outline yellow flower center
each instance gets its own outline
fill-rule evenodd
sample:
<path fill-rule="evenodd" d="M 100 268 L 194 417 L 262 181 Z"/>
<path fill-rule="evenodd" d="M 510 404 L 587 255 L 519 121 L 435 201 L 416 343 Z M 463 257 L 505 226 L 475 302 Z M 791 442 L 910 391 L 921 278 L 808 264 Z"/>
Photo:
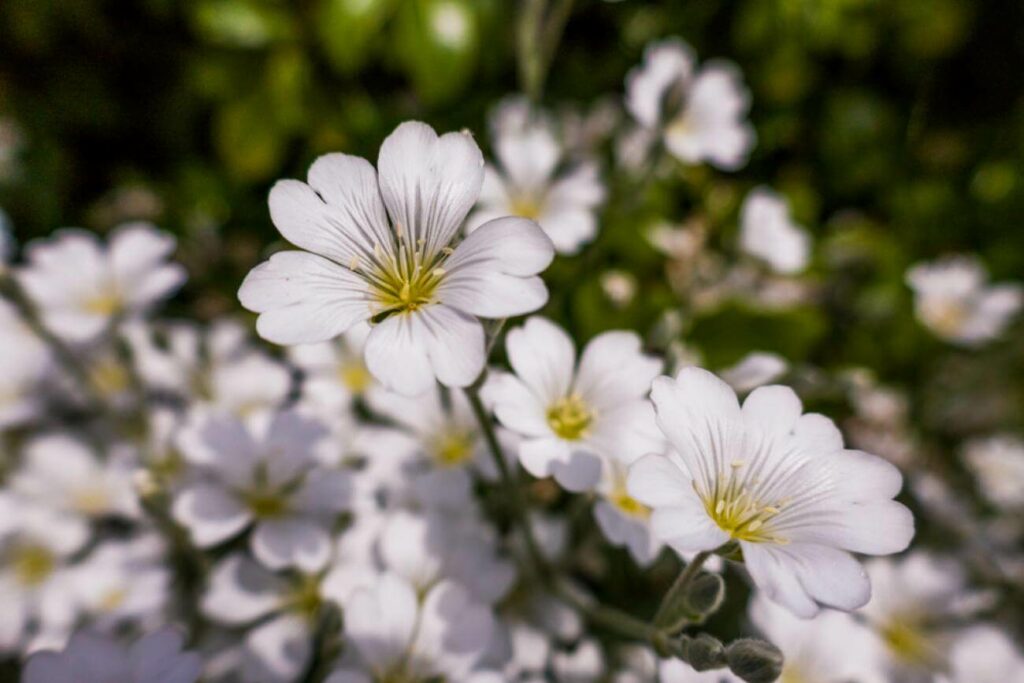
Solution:
<path fill-rule="evenodd" d="M 431 449 L 436 462 L 440 465 L 446 467 L 452 467 L 460 465 L 471 459 L 474 451 L 474 436 L 472 432 L 467 430 L 453 430 L 445 431 L 440 437 L 436 438 Z"/>
<path fill-rule="evenodd" d="M 105 593 L 101 598 L 99 602 L 99 608 L 103 611 L 114 611 L 123 605 L 128 596 L 128 592 L 123 588 L 115 588 Z"/>
<path fill-rule="evenodd" d="M 542 208 L 542 203 L 529 194 L 520 194 L 512 197 L 510 204 L 510 211 L 513 215 L 532 220 L 537 220 L 541 214 Z"/>
<path fill-rule="evenodd" d="M 612 493 L 609 499 L 611 503 L 623 513 L 628 516 L 644 519 L 648 519 L 651 514 L 651 509 L 630 496 L 627 492 L 624 487 L 617 487 Z"/>
<path fill-rule="evenodd" d="M 968 310 L 962 301 L 951 299 L 943 299 L 925 305 L 922 310 L 922 316 L 933 329 L 941 335 L 948 336 L 954 336 L 961 330 L 968 316 Z"/>
<path fill-rule="evenodd" d="M 718 526 L 736 540 L 758 543 L 770 542 L 784 545 L 787 541 L 771 531 L 769 521 L 779 514 L 786 501 L 779 500 L 767 505 L 750 492 L 741 474 L 745 463 L 738 461 L 731 464 L 730 471 L 720 472 L 711 491 L 705 494 L 695 488 L 702 499 L 707 513 Z"/>
<path fill-rule="evenodd" d="M 548 424 L 558 437 L 567 440 L 578 440 L 586 436 L 594 418 L 593 413 L 578 394 L 574 393 L 559 399 L 548 408 L 546 415 Z"/>
<path fill-rule="evenodd" d="M 372 322 L 380 322 L 393 315 L 414 312 L 420 308 L 436 302 L 436 291 L 446 273 L 442 265 L 453 250 L 447 246 L 436 253 L 429 253 L 422 239 L 414 248 L 406 241 L 400 226 L 396 226 L 397 240 L 396 253 L 388 253 L 378 245 L 373 252 L 369 263 L 363 263 L 359 257 L 354 257 L 348 265 L 352 271 L 359 273 L 370 285 L 372 296 L 371 306 Z"/>
<path fill-rule="evenodd" d="M 361 360 L 354 359 L 341 364 L 338 370 L 338 375 L 341 382 L 346 388 L 354 394 L 361 394 L 367 390 L 372 382 L 372 378 L 365 365 Z"/>
<path fill-rule="evenodd" d="M 131 381 L 130 375 L 124 365 L 115 358 L 109 357 L 94 362 L 88 369 L 88 379 L 93 388 L 102 396 L 114 396 L 125 391 L 130 387 Z"/>
<path fill-rule="evenodd" d="M 309 576 L 302 578 L 292 591 L 288 603 L 292 611 L 312 622 L 318 617 L 322 602 L 319 581 L 316 577 Z"/>
<path fill-rule="evenodd" d="M 810 679 L 805 676 L 801 670 L 794 666 L 788 664 L 785 665 L 778 683 L 811 683 Z"/>
<path fill-rule="evenodd" d="M 99 486 L 91 486 L 75 491 L 72 495 L 72 507 L 76 510 L 88 516 L 98 516 L 108 511 L 111 507 L 111 499 L 108 491 Z"/>
<path fill-rule="evenodd" d="M 243 499 L 254 516 L 259 519 L 268 519 L 279 518 L 288 512 L 288 507 L 286 498 L 278 493 L 265 491 L 254 491 L 243 494 Z"/>
<path fill-rule="evenodd" d="M 85 299 L 82 303 L 83 310 L 96 315 L 109 316 L 119 311 L 122 305 L 121 297 L 115 291 L 107 291 Z"/>
<path fill-rule="evenodd" d="M 42 546 L 34 545 L 28 545 L 15 549 L 11 562 L 14 575 L 23 586 L 32 587 L 42 584 L 53 572 L 56 567 L 56 559 L 51 551 Z"/>
<path fill-rule="evenodd" d="M 936 654 L 933 650 L 925 632 L 917 625 L 913 619 L 893 619 L 882 627 L 880 635 L 889 649 L 898 659 L 911 664 L 924 664 L 933 660 Z"/>

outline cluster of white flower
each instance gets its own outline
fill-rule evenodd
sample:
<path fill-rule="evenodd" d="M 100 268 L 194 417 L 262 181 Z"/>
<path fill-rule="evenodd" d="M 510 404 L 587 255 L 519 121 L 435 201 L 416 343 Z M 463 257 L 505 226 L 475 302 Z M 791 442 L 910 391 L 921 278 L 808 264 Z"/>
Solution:
<path fill-rule="evenodd" d="M 0 271 L 5 299 L 0 302 L 0 426 L 3 451 L 0 513 L 0 652 L 27 659 L 24 681 L 77 681 L 410 683 L 771 681 L 886 681 L 941 672 L 956 683 L 1023 680 L 1024 662 L 1007 635 L 979 620 L 986 600 L 952 564 L 921 553 L 862 564 L 855 555 L 884 556 L 904 551 L 915 533 L 912 512 L 896 500 L 904 478 L 890 460 L 848 447 L 832 419 L 805 410 L 794 390 L 773 383 L 790 370 L 783 357 L 755 350 L 719 377 L 676 354 L 656 355 L 633 331 L 609 330 L 578 346 L 568 331 L 539 314 L 504 329 L 504 319 L 539 312 L 550 296 L 541 275 L 557 254 L 573 254 L 595 239 L 606 190 L 596 162 L 550 115 L 516 98 L 498 108 L 493 127 L 495 165 L 489 165 L 469 132 L 438 134 L 424 123 L 404 122 L 383 142 L 377 162 L 331 153 L 313 162 L 305 181 L 280 180 L 268 198 L 273 224 L 297 249 L 277 252 L 249 273 L 238 292 L 261 337 L 286 349 L 261 349 L 240 321 L 220 320 L 206 326 L 149 315 L 186 280 L 171 237 L 146 224 L 125 225 L 102 241 L 85 231 L 63 231 L 26 247 L 19 261 Z M 742 167 L 753 145 L 748 95 L 734 66 L 712 62 L 698 69 L 691 48 L 671 40 L 654 46 L 626 81 L 626 108 L 636 121 L 620 145 L 639 164 L 652 157 L 731 170 Z M 741 211 L 736 266 L 725 279 L 706 251 L 700 226 L 658 229 L 650 240 L 682 268 L 668 278 L 697 302 L 725 289 L 782 302 L 812 261 L 811 242 L 780 195 L 761 187 L 751 190 Z M 1021 301 L 1015 287 L 983 289 L 980 265 L 957 261 L 910 271 L 921 320 L 946 339 L 971 346 L 997 336 Z M 622 547 L 640 571 L 676 553 L 687 564 L 654 616 L 601 604 L 576 570 L 587 561 L 578 528 L 591 518 L 608 546 Z M 993 505 L 1020 513 L 1023 445 L 1009 437 L 972 443 L 964 458 Z M 720 641 L 691 631 L 720 606 L 726 566 L 737 567 L 753 587 L 748 619 L 761 640 Z M 608 285 L 625 298 L 633 291 L 621 281 Z"/>

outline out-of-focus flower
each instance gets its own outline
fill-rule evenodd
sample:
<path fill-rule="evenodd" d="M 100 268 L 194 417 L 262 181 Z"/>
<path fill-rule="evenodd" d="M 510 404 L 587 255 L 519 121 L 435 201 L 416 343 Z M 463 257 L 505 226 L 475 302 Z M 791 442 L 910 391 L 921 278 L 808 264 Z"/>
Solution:
<path fill-rule="evenodd" d="M 872 590 L 863 569 L 850 553 L 885 555 L 906 549 L 915 529 L 910 511 L 892 499 L 903 485 L 899 470 L 880 458 L 844 448 L 841 435 L 831 420 L 816 414 L 802 415 L 802 403 L 790 388 L 778 386 L 759 387 L 746 398 L 741 409 L 733 389 L 712 374 L 697 368 L 683 368 L 675 378 L 657 378 L 651 390 L 659 425 L 674 448 L 666 455 L 649 455 L 632 464 L 628 484 L 629 495 L 653 509 L 651 524 L 655 535 L 680 553 L 713 550 L 731 541 L 739 544 L 747 568 L 757 586 L 772 599 L 804 618 L 817 614 L 820 604 L 850 610 L 866 604 Z"/>
<path fill-rule="evenodd" d="M 614 545 L 626 547 L 637 564 L 645 566 L 653 562 L 662 548 L 662 542 L 653 536 L 650 527 L 650 509 L 629 495 L 627 488 L 628 464 L 614 457 L 603 459 L 603 467 L 601 480 L 598 485 L 597 490 L 601 497 L 594 505 L 594 516 L 605 537 Z"/>
<path fill-rule="evenodd" d="M 39 384 L 50 374 L 53 364 L 52 355 L 48 348 L 31 330 L 24 322 L 14 307 L 0 299 L 0 358 L 5 359 L 0 369 L 0 429 L 8 428 L 31 420 L 40 414 L 43 407 L 42 394 Z"/>
<path fill-rule="evenodd" d="M 161 538 L 154 534 L 135 539 L 106 541 L 93 550 L 85 560 L 74 568 L 73 577 L 77 585 L 76 592 L 84 610 L 93 620 L 93 626 L 106 631 L 127 624 L 156 628 L 161 625 L 171 588 L 172 568 L 167 565 Z"/>
<path fill-rule="evenodd" d="M 43 324 L 56 335 L 73 342 L 86 342 L 99 336 L 116 317 L 131 317 L 141 315 L 181 286 L 187 277 L 181 264 L 166 262 L 175 247 L 174 237 L 146 223 L 131 223 L 119 227 L 112 233 L 106 246 L 92 233 L 83 230 L 69 229 L 59 231 L 49 240 L 29 243 L 25 250 L 27 264 L 14 271 L 18 282 L 38 309 Z"/>
<path fill-rule="evenodd" d="M 256 328 L 262 337 L 286 345 L 330 340 L 363 320 L 376 323 L 366 341 L 366 366 L 385 386 L 409 395 L 423 393 L 437 380 L 449 386 L 468 386 L 485 366 L 484 330 L 477 317 L 502 318 L 534 311 L 547 301 L 547 289 L 538 275 L 553 259 L 552 242 L 534 222 L 514 217 L 499 218 L 480 227 L 453 250 L 453 243 L 467 213 L 478 198 L 483 177 L 483 157 L 469 134 L 450 133 L 440 137 L 426 124 L 407 121 L 383 142 L 378 161 L 379 175 L 366 160 L 342 154 L 323 155 L 309 170 L 308 184 L 293 180 L 279 181 L 272 190 L 269 203 L 274 223 L 285 237 L 306 251 L 279 252 L 250 272 L 238 293 L 243 306 L 260 314 Z"/>
<path fill-rule="evenodd" d="M 291 346 L 288 350 L 288 357 L 304 374 L 302 385 L 303 398 L 328 410 L 336 411 L 348 407 L 354 398 L 365 395 L 376 383 L 366 367 L 363 357 L 364 346 L 371 329 L 367 325 L 357 324 L 333 341 Z"/>
<path fill-rule="evenodd" d="M 514 374 L 496 374 L 488 383 L 485 396 L 493 403 L 495 415 L 504 426 L 524 437 L 518 449 L 520 461 L 531 474 L 540 478 L 552 476 L 566 489 L 579 492 L 594 487 L 600 479 L 602 458 L 615 457 L 627 463 L 647 453 L 660 450 L 662 441 L 654 425 L 651 407 L 646 398 L 652 380 L 661 370 L 661 360 L 642 354 L 640 338 L 634 333 L 618 331 L 604 333 L 593 339 L 584 350 L 577 365 L 573 340 L 560 328 L 544 318 L 530 317 L 522 327 L 511 330 L 507 335 L 506 348 Z"/>
<path fill-rule="evenodd" d="M 955 255 L 931 262 L 916 265 L 907 272 L 906 279 L 915 296 L 915 310 L 920 321 L 942 339 L 968 347 L 979 346 L 999 336 L 1024 303 L 1024 291 L 1017 283 L 986 285 L 987 274 L 981 262 L 974 256 Z"/>
<path fill-rule="evenodd" d="M 551 659 L 551 665 L 556 680 L 560 683 L 586 683 L 597 680 L 607 669 L 604 653 L 596 641 L 592 639 L 585 639 L 570 650 L 558 650 L 553 653 Z"/>
<path fill-rule="evenodd" d="M 605 192 L 595 162 L 581 162 L 559 173 L 558 167 L 563 155 L 563 150 L 549 121 L 540 114 L 529 111 L 512 116 L 500 110 L 493 127 L 494 147 L 498 166 L 486 166 L 477 209 L 467 218 L 467 230 L 472 231 L 491 220 L 511 215 L 536 221 L 551 239 L 560 254 L 574 254 L 595 236 L 597 229 L 596 209 L 604 199 Z"/>
<path fill-rule="evenodd" d="M 202 614 L 219 624 L 245 628 L 239 667 L 239 680 L 280 683 L 289 683 L 297 679 L 307 664 L 311 655 L 314 630 L 323 610 L 331 603 L 338 603 L 338 597 L 330 592 L 328 582 L 319 574 L 302 573 L 285 576 L 271 572 L 242 554 L 236 553 L 224 558 L 211 570 L 201 604 Z"/>
<path fill-rule="evenodd" d="M 941 683 L 1007 683 L 1011 681 L 1024 681 L 1024 657 L 1019 648 L 1005 633 L 989 625 L 978 625 L 966 630 L 957 640 L 950 653 L 950 677 L 940 676 L 937 680 Z"/>
<path fill-rule="evenodd" d="M 788 204 L 782 196 L 765 187 L 757 187 L 748 194 L 741 209 L 740 245 L 744 252 L 765 262 L 776 272 L 782 274 L 793 274 L 804 270 L 808 263 L 810 248 L 810 240 L 807 232 L 792 221 Z"/>
<path fill-rule="evenodd" d="M 283 411 L 270 416 L 259 425 L 247 424 L 234 417 L 218 414 L 205 415 L 182 434 L 179 443 L 187 460 L 199 468 L 195 481 L 188 484 L 176 495 L 173 507 L 174 518 L 188 529 L 194 542 L 201 547 L 211 547 L 233 537 L 254 523 L 250 546 L 257 559 L 270 568 L 297 567 L 306 571 L 319 571 L 330 557 L 330 528 L 337 515 L 349 506 L 350 482 L 345 471 L 320 467 L 315 456 L 316 445 L 328 433 L 321 425 L 292 411 Z"/>
<path fill-rule="evenodd" d="M 78 612 L 75 580 L 69 565 L 71 557 L 85 545 L 89 538 L 89 528 L 78 518 L 27 502 L 7 493 L 0 493 L 0 591 L 5 605 L 0 612 L 0 651 L 11 652 L 31 651 L 48 645 L 61 644 L 71 629 Z"/>
<path fill-rule="evenodd" d="M 924 552 L 917 552 L 899 560 L 875 559 L 866 564 L 873 589 L 871 601 L 859 612 L 883 644 L 892 668 L 905 673 L 931 671 L 944 666 L 953 637 L 953 628 L 956 621 L 970 616 L 984 605 L 986 598 L 983 594 L 967 591 L 963 569 L 953 559 L 940 559 Z"/>
<path fill-rule="evenodd" d="M 109 637 L 88 633 L 76 633 L 61 652 L 40 652 L 29 660 L 22 679 L 23 683 L 108 683 L 193 683 L 199 680 L 202 664 L 198 654 L 183 649 L 185 637 L 174 628 L 168 627 L 144 636 L 128 647 Z"/>
<path fill-rule="evenodd" d="M 816 683 L 846 683 L 851 680 L 860 683 L 889 683 L 884 653 L 870 631 L 846 613 L 826 610 L 810 620 L 796 618 L 787 610 L 774 604 L 758 593 L 750 602 L 749 611 L 751 621 L 767 639 L 781 650 L 786 658 L 781 681 L 812 681 Z"/>
<path fill-rule="evenodd" d="M 742 683 L 740 679 L 727 670 L 710 670 L 702 672 L 697 672 L 687 664 L 677 659 L 661 660 L 658 667 L 659 683 Z"/>
<path fill-rule="evenodd" d="M 111 516 L 132 517 L 138 515 L 138 503 L 132 483 L 130 460 L 127 453 L 111 452 L 103 460 L 82 441 L 68 434 L 51 434 L 37 437 L 26 445 L 24 452 L 24 464 L 12 477 L 10 488 L 22 499 L 87 520 Z"/>
<path fill-rule="evenodd" d="M 493 626 L 493 617 L 489 609 L 475 602 L 460 585 L 449 581 L 438 583 L 422 596 L 418 596 L 412 585 L 395 575 L 386 572 L 369 587 L 360 590 L 349 601 L 345 612 L 347 636 L 358 654 L 358 661 L 334 673 L 326 680 L 330 683 L 370 683 L 383 680 L 397 680 L 422 683 L 440 678 L 456 681 L 465 680 L 487 647 Z"/>
<path fill-rule="evenodd" d="M 751 352 L 745 356 L 736 364 L 722 371 L 721 376 L 736 392 L 741 393 L 747 392 L 778 379 L 787 371 L 789 366 L 787 361 L 777 354 L 765 352 Z"/>
<path fill-rule="evenodd" d="M 995 505 L 1008 511 L 1024 509 L 1024 440 L 1014 436 L 1000 435 L 968 442 L 964 451 L 964 460 L 977 479 L 983 495 Z"/>
<path fill-rule="evenodd" d="M 750 105 L 749 94 L 735 66 L 723 61 L 708 62 L 698 70 L 693 50 L 680 39 L 670 39 L 649 45 L 645 51 L 643 64 L 629 72 L 626 79 L 626 107 L 641 126 L 651 134 L 661 137 L 667 150 L 678 159 L 689 164 L 707 162 L 723 170 L 734 170 L 744 165 L 755 141 L 755 133 L 745 118 Z"/>

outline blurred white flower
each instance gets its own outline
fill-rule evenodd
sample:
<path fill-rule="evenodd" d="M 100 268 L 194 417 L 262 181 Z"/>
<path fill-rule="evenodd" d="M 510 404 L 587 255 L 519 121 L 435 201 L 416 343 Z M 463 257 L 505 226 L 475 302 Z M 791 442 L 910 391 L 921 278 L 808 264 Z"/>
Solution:
<path fill-rule="evenodd" d="M 894 670 L 904 672 L 933 671 L 945 665 L 956 621 L 969 617 L 986 604 L 987 595 L 967 590 L 965 574 L 959 564 L 950 558 L 944 559 L 919 551 L 898 560 L 873 559 L 866 566 L 873 590 L 871 600 L 859 613 L 877 635 L 883 645 Z"/>
<path fill-rule="evenodd" d="M 61 652 L 40 652 L 29 660 L 22 678 L 23 683 L 136 683 L 195 683 L 199 678 L 203 664 L 196 653 L 183 650 L 185 637 L 173 628 L 167 627 L 142 637 L 128 647 L 111 638 L 89 633 L 76 633 Z"/>
<path fill-rule="evenodd" d="M 694 367 L 682 369 L 675 378 L 657 378 L 651 390 L 659 424 L 674 449 L 667 455 L 649 455 L 632 464 L 628 485 L 629 495 L 653 509 L 651 523 L 655 535 L 680 553 L 713 550 L 733 540 L 741 547 L 745 564 L 758 588 L 802 618 L 814 616 L 822 604 L 850 611 L 867 603 L 872 589 L 863 569 L 850 552 L 881 555 L 905 550 L 914 533 L 911 512 L 892 499 L 901 489 L 902 477 L 897 469 L 877 456 L 844 449 L 841 434 L 830 420 L 818 414 L 802 415 L 802 403 L 790 388 L 779 386 L 758 387 L 746 399 L 741 407 L 732 388 L 709 372 Z"/>
<path fill-rule="evenodd" d="M 393 574 L 387 573 L 380 576 L 372 586 L 358 591 L 350 600 L 345 611 L 346 635 L 358 654 L 358 661 L 334 673 L 327 679 L 327 683 L 370 683 L 395 680 L 411 683 L 425 683 L 439 678 L 455 682 L 465 681 L 487 647 L 493 626 L 493 617 L 489 609 L 475 602 L 460 585 L 449 581 L 438 583 L 420 598 L 411 584 Z"/>
<path fill-rule="evenodd" d="M 749 94 L 735 65 L 719 60 L 710 61 L 698 70 L 693 50 L 680 39 L 675 38 L 648 45 L 642 65 L 630 71 L 626 78 L 626 107 L 644 130 L 662 138 L 667 149 L 673 156 L 688 164 L 705 162 L 724 170 L 734 170 L 744 165 L 755 141 L 755 133 L 745 118 L 750 106 Z"/>
<path fill-rule="evenodd" d="M 366 367 L 363 357 L 365 343 L 371 329 L 367 324 L 357 324 L 332 341 L 292 346 L 288 348 L 288 358 L 303 372 L 302 391 L 304 399 L 330 412 L 347 408 L 355 397 L 364 396 L 376 383 Z"/>
<path fill-rule="evenodd" d="M 598 680 L 607 668 L 604 654 L 596 641 L 592 639 L 586 639 L 576 645 L 573 649 L 568 651 L 562 650 L 554 652 L 551 658 L 551 665 L 556 680 L 560 683 L 590 683 Z"/>
<path fill-rule="evenodd" d="M 449 386 L 468 386 L 485 366 L 484 329 L 477 317 L 502 318 L 534 311 L 547 301 L 547 289 L 538 275 L 554 258 L 551 242 L 534 222 L 514 217 L 499 218 L 481 227 L 452 249 L 463 219 L 478 199 L 483 176 L 483 159 L 470 134 L 450 133 L 440 137 L 425 123 L 408 122 L 398 127 L 382 144 L 378 161 L 379 175 L 366 160 L 342 154 L 323 155 L 309 170 L 308 184 L 294 180 L 278 181 L 270 194 L 270 213 L 281 234 L 305 251 L 280 252 L 250 271 L 238 294 L 243 306 L 260 314 L 256 328 L 262 337 L 282 345 L 328 341 L 362 321 L 376 322 L 366 342 L 365 357 L 368 370 L 389 388 L 410 395 L 423 393 L 437 380 Z"/>
<path fill-rule="evenodd" d="M 594 516 L 603 534 L 614 546 L 625 546 L 639 566 L 646 566 L 655 560 L 663 546 L 662 542 L 651 533 L 650 524 L 651 510 L 628 494 L 627 487 L 628 464 L 613 457 L 603 459 L 602 478 L 596 490 L 601 497 L 594 503 Z"/>
<path fill-rule="evenodd" d="M 0 492 L 0 595 L 4 601 L 0 613 L 0 651 L 10 652 L 31 651 L 44 646 L 61 644 L 71 629 L 78 612 L 75 580 L 69 566 L 70 558 L 85 545 L 89 538 L 89 527 L 79 518 L 29 503 L 5 492 Z"/>
<path fill-rule="evenodd" d="M 757 187 L 749 192 L 741 208 L 740 246 L 744 252 L 765 262 L 776 272 L 782 274 L 795 274 L 805 269 L 809 261 L 810 239 L 805 230 L 793 222 L 788 204 L 784 197 L 765 187 Z"/>
<path fill-rule="evenodd" d="M 196 479 L 183 487 L 174 498 L 173 517 L 189 530 L 193 543 L 202 548 L 214 546 L 235 536 L 250 525 L 254 525 L 249 545 L 257 559 L 270 568 L 297 567 L 306 571 L 319 571 L 330 557 L 330 530 L 338 514 L 349 506 L 350 484 L 347 472 L 319 466 L 315 453 L 316 445 L 327 434 L 321 424 L 291 411 L 281 411 L 256 424 L 248 424 L 235 417 L 215 413 L 207 414 L 182 433 L 179 443 L 186 459 L 198 468 Z"/>
<path fill-rule="evenodd" d="M 782 357 L 774 353 L 754 351 L 746 355 L 736 364 L 721 371 L 721 377 L 727 383 L 738 393 L 744 393 L 779 379 L 789 368 L 788 362 Z"/>
<path fill-rule="evenodd" d="M 884 652 L 871 632 L 848 614 L 826 609 L 812 619 L 799 619 L 761 594 L 756 594 L 750 602 L 749 611 L 751 620 L 764 637 L 782 651 L 785 661 L 780 681 L 804 681 L 818 683 L 888 683 L 889 679 Z"/>
<path fill-rule="evenodd" d="M 133 517 L 139 514 L 137 498 L 132 483 L 132 463 L 128 451 L 112 448 L 102 460 L 91 448 L 78 438 L 67 434 L 49 434 L 34 438 L 25 446 L 23 464 L 12 477 L 9 488 L 21 498 L 57 511 L 86 520 L 110 516 Z"/>
<path fill-rule="evenodd" d="M 597 234 L 596 208 L 604 201 L 605 192 L 595 163 L 586 161 L 559 171 L 564 151 L 549 120 L 525 107 L 526 111 L 515 116 L 509 115 L 510 106 L 498 110 L 495 123 L 492 127 L 498 167 L 487 165 L 476 211 L 467 218 L 467 230 L 472 231 L 491 220 L 511 215 L 536 221 L 551 239 L 560 254 L 574 254 Z"/>
<path fill-rule="evenodd" d="M 658 683 L 742 683 L 740 679 L 727 670 L 710 670 L 702 672 L 697 672 L 687 664 L 677 659 L 666 659 L 659 662 L 658 672 L 659 676 Z"/>
<path fill-rule="evenodd" d="M 938 679 L 939 683 L 1008 683 L 1012 681 L 1024 681 L 1024 655 L 1021 651 L 1019 641 L 1016 643 L 1000 630 L 988 625 L 979 625 L 970 628 L 959 636 L 950 653 L 950 674 L 948 678 L 943 676 Z"/>
<path fill-rule="evenodd" d="M 187 274 L 181 265 L 167 261 L 176 244 L 173 236 L 145 223 L 130 223 L 117 228 L 110 236 L 107 245 L 103 245 L 95 234 L 83 230 L 67 229 L 58 231 L 49 240 L 30 242 L 25 249 L 27 264 L 15 270 L 15 278 L 36 307 L 44 325 L 55 334 L 71 342 L 85 342 L 94 339 L 104 331 L 116 317 L 131 317 L 144 314 L 156 303 L 170 295 L 184 283 Z"/>
<path fill-rule="evenodd" d="M 134 539 L 106 541 L 93 550 L 85 560 L 74 568 L 74 579 L 77 586 L 76 591 L 84 611 L 91 615 L 93 627 L 107 631 L 126 624 L 139 625 L 145 628 L 155 628 L 161 625 L 171 589 L 172 569 L 164 553 L 162 539 L 154 534 Z"/>
<path fill-rule="evenodd" d="M 915 310 L 921 322 L 942 339 L 968 347 L 975 347 L 1000 336 L 1024 303 L 1024 289 L 1017 283 L 992 285 L 986 283 L 988 277 L 983 265 L 975 256 L 957 255 L 926 263 L 917 264 L 907 272 L 906 279 L 915 296 Z"/>
<path fill-rule="evenodd" d="M 311 657 L 313 636 L 317 621 L 328 602 L 337 602 L 337 597 L 327 591 L 327 582 L 318 574 L 292 574 L 285 576 L 273 573 L 239 552 L 223 559 L 211 570 L 201 604 L 202 613 L 213 621 L 226 625 L 246 628 L 243 638 L 240 681 L 289 683 L 296 681 Z"/>
<path fill-rule="evenodd" d="M 615 269 L 604 272 L 601 276 L 600 283 L 606 297 L 617 307 L 624 307 L 633 301 L 638 287 L 636 278 L 628 271 Z"/>
<path fill-rule="evenodd" d="M 1000 435 L 982 439 L 972 440 L 966 444 L 963 457 L 967 465 L 976 477 L 982 494 L 995 505 L 1008 511 L 1024 509 L 1024 441 L 1017 436 Z"/>
<path fill-rule="evenodd" d="M 30 421 L 39 415 L 43 408 L 42 394 L 40 383 L 49 375 L 53 365 L 52 355 L 49 349 L 31 330 L 24 322 L 14 307 L 0 299 L 0 358 L 5 359 L 0 369 L 0 429 L 4 429 Z"/>
<path fill-rule="evenodd" d="M 565 488 L 574 492 L 592 489 L 601 476 L 601 458 L 614 457 L 626 463 L 649 452 L 658 451 L 663 442 L 653 422 L 653 413 L 647 397 L 651 380 L 661 371 L 662 361 L 642 353 L 640 337 L 633 332 L 617 331 L 603 333 L 588 343 L 577 364 L 574 342 L 564 330 L 544 318 L 530 317 L 523 326 L 509 331 L 505 345 L 514 374 L 502 373 L 489 377 L 485 394 L 501 424 L 524 437 L 518 451 L 521 464 L 533 475 L 541 478 L 552 476 Z"/>

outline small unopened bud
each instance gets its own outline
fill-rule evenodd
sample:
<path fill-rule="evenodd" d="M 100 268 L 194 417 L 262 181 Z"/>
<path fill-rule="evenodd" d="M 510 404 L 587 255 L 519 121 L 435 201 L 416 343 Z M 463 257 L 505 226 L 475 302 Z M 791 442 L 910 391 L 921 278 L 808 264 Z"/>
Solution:
<path fill-rule="evenodd" d="M 671 594 L 666 598 L 667 602 L 660 610 L 656 625 L 670 633 L 677 633 L 689 624 L 701 623 L 709 615 L 716 611 L 721 604 L 724 596 L 724 582 L 719 575 L 708 573 L 701 573 L 691 581 L 685 589 L 677 594 Z"/>
<path fill-rule="evenodd" d="M 719 640 L 705 633 L 701 633 L 695 637 L 683 637 L 673 643 L 672 653 L 677 657 L 685 661 L 695 670 L 699 672 L 722 668 L 727 664 L 725 647 Z"/>
<path fill-rule="evenodd" d="M 730 670 L 737 676 L 748 683 L 771 683 L 777 680 L 782 673 L 784 658 L 780 650 L 773 645 L 762 640 L 754 639 L 740 639 L 731 643 L 726 650 L 726 657 Z"/>

